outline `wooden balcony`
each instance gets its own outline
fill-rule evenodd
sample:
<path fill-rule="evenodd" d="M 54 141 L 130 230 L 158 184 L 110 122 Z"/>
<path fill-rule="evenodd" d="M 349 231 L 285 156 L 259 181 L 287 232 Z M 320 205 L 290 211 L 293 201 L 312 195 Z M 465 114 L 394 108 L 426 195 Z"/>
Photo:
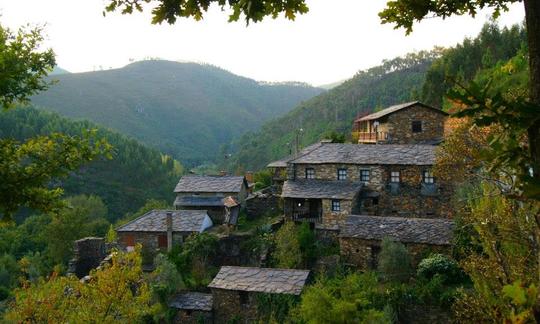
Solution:
<path fill-rule="evenodd" d="M 322 214 L 318 213 L 307 213 L 294 211 L 292 216 L 292 220 L 295 221 L 300 222 L 321 223 L 322 219 Z"/>
<path fill-rule="evenodd" d="M 385 132 L 354 132 L 356 133 L 352 135 L 358 137 L 358 143 L 376 143 L 381 141 L 385 141 L 387 138 L 387 133 Z"/>

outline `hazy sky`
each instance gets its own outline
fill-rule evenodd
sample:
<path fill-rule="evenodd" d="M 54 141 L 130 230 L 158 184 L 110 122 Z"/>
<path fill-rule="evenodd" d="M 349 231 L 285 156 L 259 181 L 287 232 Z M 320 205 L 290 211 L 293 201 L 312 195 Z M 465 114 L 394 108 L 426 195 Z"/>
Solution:
<path fill-rule="evenodd" d="M 247 26 L 244 22 L 227 23 L 227 15 L 214 6 L 202 22 L 181 19 L 174 25 L 151 25 L 149 13 L 123 16 L 115 13 L 102 17 L 105 0 L 0 0 L 0 24 L 13 28 L 27 23 L 36 24 L 46 24 L 47 44 L 56 52 L 58 65 L 72 72 L 91 71 L 101 66 L 105 69 L 120 67 L 134 60 L 152 57 L 174 60 L 205 62 L 219 66 L 237 74 L 264 81 L 302 81 L 317 85 L 328 83 L 351 77 L 355 72 L 378 64 L 384 59 L 389 59 L 412 51 L 431 49 L 434 45 L 451 46 L 459 42 L 466 36 L 475 36 L 489 16 L 489 11 L 480 12 L 476 18 L 458 17 L 443 21 L 439 19 L 428 19 L 416 26 L 412 35 L 406 37 L 403 30 L 393 30 L 392 25 L 381 25 L 377 13 L 385 6 L 386 0 L 307 0 L 311 11 L 291 22 L 281 18 Z M 525 16 L 521 3 L 511 6 L 510 12 L 504 13 L 499 20 L 501 24 L 508 25 L 521 22 Z"/>

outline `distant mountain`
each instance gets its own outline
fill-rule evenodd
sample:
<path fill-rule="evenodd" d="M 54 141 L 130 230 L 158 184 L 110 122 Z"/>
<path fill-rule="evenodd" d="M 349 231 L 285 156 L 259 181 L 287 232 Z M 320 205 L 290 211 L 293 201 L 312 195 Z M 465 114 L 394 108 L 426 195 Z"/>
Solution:
<path fill-rule="evenodd" d="M 49 75 L 56 75 L 67 74 L 72 73 L 64 69 L 59 67 L 60 66 L 55 66 L 51 72 L 50 71 Z"/>
<path fill-rule="evenodd" d="M 34 97 L 31 101 L 40 108 L 55 111 L 67 117 L 87 119 L 119 131 L 171 155 L 189 165 L 194 165 L 216 158 L 221 146 L 247 131 L 257 130 L 264 121 L 284 114 L 303 101 L 321 93 L 321 89 L 298 83 L 263 84 L 231 73 L 215 66 L 156 60 L 133 63 L 123 68 L 103 71 L 57 75 L 52 77 L 60 81 L 47 91 Z"/>
<path fill-rule="evenodd" d="M 346 81 L 347 81 L 345 78 L 344 80 L 340 80 L 335 82 L 330 83 L 317 86 L 318 87 L 327 90 L 329 90 L 338 86 L 342 84 Z"/>
<path fill-rule="evenodd" d="M 0 138 L 13 138 L 21 141 L 37 135 L 46 135 L 56 131 L 72 135 L 80 135 L 84 130 L 93 129 L 98 129 L 97 136 L 106 139 L 113 147 L 113 160 L 98 159 L 85 165 L 59 184 L 65 189 L 65 196 L 80 194 L 92 194 L 101 197 L 108 207 L 109 212 L 108 219 L 112 222 L 121 217 L 126 213 L 136 211 L 149 199 L 156 199 L 165 200 L 172 203 L 174 186 L 183 172 L 182 166 L 170 157 L 164 156 L 156 150 L 145 146 L 132 139 L 105 129 L 87 121 L 72 121 L 61 117 L 56 114 L 42 111 L 27 107 L 14 109 L 0 113 Z"/>

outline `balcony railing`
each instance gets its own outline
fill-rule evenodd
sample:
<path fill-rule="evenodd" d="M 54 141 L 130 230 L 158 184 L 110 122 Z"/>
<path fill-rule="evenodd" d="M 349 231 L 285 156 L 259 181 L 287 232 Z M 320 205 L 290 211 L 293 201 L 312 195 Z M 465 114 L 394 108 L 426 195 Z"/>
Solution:
<path fill-rule="evenodd" d="M 378 141 L 385 141 L 387 138 L 387 133 L 385 132 L 355 132 L 355 134 L 358 138 L 358 142 L 363 143 L 375 143 Z"/>
<path fill-rule="evenodd" d="M 301 212 L 298 212 L 294 211 L 292 217 L 293 221 L 298 221 L 316 223 L 320 223 L 322 220 L 322 214 L 317 214 Z"/>

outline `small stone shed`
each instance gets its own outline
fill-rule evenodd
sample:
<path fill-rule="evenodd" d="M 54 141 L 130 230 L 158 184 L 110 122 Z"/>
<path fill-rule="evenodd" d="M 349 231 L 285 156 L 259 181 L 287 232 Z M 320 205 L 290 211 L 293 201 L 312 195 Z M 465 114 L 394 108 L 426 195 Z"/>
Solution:
<path fill-rule="evenodd" d="M 397 217 L 362 216 L 348 216 L 339 236 L 341 257 L 347 262 L 355 265 L 361 269 L 370 269 L 376 267 L 378 254 L 380 250 L 382 240 L 386 237 L 403 243 L 407 248 L 415 265 L 430 252 L 449 253 L 453 237 L 454 221 L 446 219 L 409 218 Z"/>
<path fill-rule="evenodd" d="M 189 175 L 181 178 L 175 188 L 176 198 L 173 204 L 177 210 L 206 210 L 208 214 L 212 219 L 215 224 L 222 224 L 226 222 L 227 212 L 227 207 L 231 211 L 232 206 L 227 206 L 231 197 L 237 203 L 239 210 L 245 206 L 245 200 L 248 194 L 248 184 L 244 176 L 207 176 Z"/>
<path fill-rule="evenodd" d="M 169 302 L 169 307 L 175 309 L 177 312 L 174 318 L 174 323 L 185 323 L 189 324 L 212 323 L 214 322 L 212 309 L 213 307 L 213 299 L 212 294 L 197 292 L 184 292 L 173 297 Z"/>
<path fill-rule="evenodd" d="M 191 233 L 200 233 L 213 226 L 213 223 L 205 210 L 153 210 L 121 226 L 116 229 L 120 246 L 128 250 L 132 250 L 135 245 L 139 243 L 150 250 L 165 249 L 172 247 L 172 245 L 182 243 Z"/>
<path fill-rule="evenodd" d="M 298 296 L 300 295 L 311 271 L 307 270 L 283 269 L 244 267 L 223 266 L 208 287 L 212 290 L 214 310 L 215 318 L 224 323 L 234 319 L 239 319 L 239 322 L 252 322 L 257 319 L 258 294 L 286 294 Z"/>

